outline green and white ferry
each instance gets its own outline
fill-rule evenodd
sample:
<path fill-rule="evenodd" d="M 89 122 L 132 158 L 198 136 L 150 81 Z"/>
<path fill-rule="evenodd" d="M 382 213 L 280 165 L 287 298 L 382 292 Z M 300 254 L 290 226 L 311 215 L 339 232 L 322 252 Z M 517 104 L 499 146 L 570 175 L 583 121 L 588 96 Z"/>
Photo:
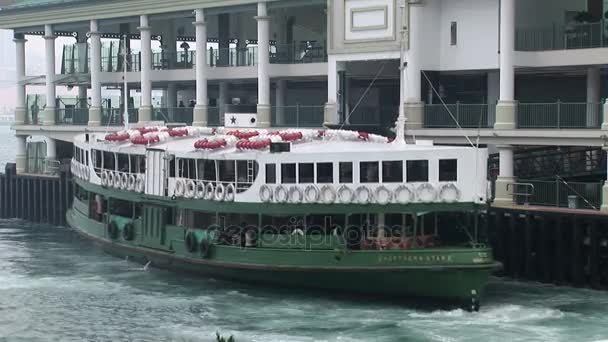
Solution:
<path fill-rule="evenodd" d="M 497 266 L 490 249 L 477 241 L 477 229 L 472 225 L 464 232 L 455 230 L 450 218 L 485 209 L 487 196 L 486 164 L 487 150 L 468 147 L 435 146 L 429 141 L 419 141 L 412 144 L 362 132 L 325 129 L 305 129 L 278 131 L 251 129 L 149 126 L 107 134 L 81 134 L 75 139 L 72 166 L 76 189 L 73 205 L 67 215 L 69 225 L 113 254 L 159 267 L 240 281 L 378 295 L 423 297 L 454 301 L 472 310 L 478 310 L 481 294 L 490 274 Z"/>

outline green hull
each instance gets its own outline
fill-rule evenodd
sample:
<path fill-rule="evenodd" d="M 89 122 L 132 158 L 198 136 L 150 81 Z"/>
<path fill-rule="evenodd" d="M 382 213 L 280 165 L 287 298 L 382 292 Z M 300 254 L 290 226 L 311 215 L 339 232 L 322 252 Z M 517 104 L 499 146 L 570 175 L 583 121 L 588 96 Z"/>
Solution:
<path fill-rule="evenodd" d="M 68 224 L 80 233 L 101 245 L 103 249 L 111 254 L 144 262 L 150 261 L 155 267 L 247 282 L 310 288 L 396 297 L 434 298 L 468 304 L 473 300 L 477 305 L 487 279 L 497 264 L 492 258 L 490 249 L 446 248 L 403 250 L 369 250 L 365 251 L 285 249 L 269 248 L 247 248 L 219 245 L 212 245 L 209 254 L 205 257 L 199 252 L 191 253 L 186 250 L 184 241 L 185 229 L 180 227 L 166 227 L 159 242 L 153 243 L 145 239 L 145 228 L 141 222 L 135 224 L 135 240 L 126 242 L 120 237 L 112 240 L 107 237 L 105 224 L 91 220 L 75 208 L 67 213 Z"/>

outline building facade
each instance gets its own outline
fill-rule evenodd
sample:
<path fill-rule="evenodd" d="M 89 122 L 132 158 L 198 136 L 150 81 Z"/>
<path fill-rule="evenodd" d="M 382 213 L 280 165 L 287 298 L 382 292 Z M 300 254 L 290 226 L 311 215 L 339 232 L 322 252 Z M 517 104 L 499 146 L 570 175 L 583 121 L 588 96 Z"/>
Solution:
<path fill-rule="evenodd" d="M 111 1 L 59 0 L 53 1 L 17 0 L 0 11 L 0 28 L 14 30 L 18 86 L 15 131 L 19 141 L 17 156 L 18 171 L 25 170 L 27 136 L 46 136 L 48 159 L 60 159 L 75 132 L 118 129 L 124 121 L 123 104 L 127 102 L 129 122 L 165 121 L 202 125 L 222 125 L 225 113 L 255 113 L 258 127 L 316 127 L 336 125 L 389 127 L 393 125 L 401 105 L 407 116 L 406 135 L 435 139 L 436 143 L 464 144 L 471 140 L 488 146 L 500 155 L 496 187 L 496 202 L 512 202 L 515 184 L 521 182 L 524 159 L 516 157 L 521 151 L 575 151 L 577 157 L 567 163 L 584 165 L 596 182 L 606 179 L 606 164 L 601 148 L 607 146 L 608 118 L 604 104 L 608 88 L 602 85 L 608 60 L 608 26 L 604 20 L 608 5 L 601 0 L 414 0 L 330 0 L 186 0 L 177 2 L 154 0 Z M 26 75 L 27 38 L 39 34 L 45 38 L 45 75 Z M 56 97 L 58 87 L 79 88 L 78 98 Z M 45 94 L 29 94 L 28 86 L 45 85 Z M 73 43 L 57 46 L 57 36 L 73 37 Z M 405 49 L 404 60 L 400 61 L 401 49 Z M 608 187 L 603 188 L 604 197 L 608 198 Z M 128 90 L 124 95 L 125 76 Z"/>

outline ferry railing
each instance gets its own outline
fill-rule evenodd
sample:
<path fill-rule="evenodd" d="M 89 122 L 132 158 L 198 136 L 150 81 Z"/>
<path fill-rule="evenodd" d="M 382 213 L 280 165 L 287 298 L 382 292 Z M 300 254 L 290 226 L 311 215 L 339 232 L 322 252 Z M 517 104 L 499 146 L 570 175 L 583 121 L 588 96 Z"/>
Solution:
<path fill-rule="evenodd" d="M 223 48 L 215 49 L 211 48 L 207 50 L 207 62 L 210 67 L 251 66 L 257 65 L 258 53 L 257 47 L 251 46 L 253 47 L 231 48 Z"/>
<path fill-rule="evenodd" d="M 568 129 L 584 129 L 588 128 L 595 129 L 600 128 L 603 117 L 602 103 L 570 103 L 558 101 L 554 103 L 519 103 L 517 114 L 517 124 L 519 128 L 534 128 L 541 129 L 545 128 Z"/>
<path fill-rule="evenodd" d="M 49 175 L 54 175 L 59 174 L 61 163 L 59 160 L 49 159 L 44 159 L 43 162 L 43 173 Z"/>
<path fill-rule="evenodd" d="M 169 107 L 167 108 L 154 108 L 152 118 L 155 121 L 163 121 L 167 123 L 183 123 L 189 125 L 191 125 L 193 121 L 193 107 Z"/>
<path fill-rule="evenodd" d="M 608 46 L 608 39 L 607 22 L 603 19 L 599 21 L 591 23 L 571 23 L 564 25 L 553 24 L 552 26 L 540 28 L 516 28 L 515 44 L 516 50 L 525 51 L 559 50 L 572 49 L 596 48 Z"/>
<path fill-rule="evenodd" d="M 112 56 L 108 56 L 102 57 L 101 62 L 101 72 L 124 72 L 123 62 L 124 58 L 120 55 L 114 55 Z M 137 72 L 141 71 L 141 53 L 135 53 L 127 55 L 127 72 Z"/>
<path fill-rule="evenodd" d="M 318 63 L 327 62 L 327 52 L 324 45 L 316 43 L 295 43 L 291 44 L 279 44 L 272 46 L 269 56 L 271 64 L 289 64 L 312 63 Z"/>
<path fill-rule="evenodd" d="M 520 180 L 533 185 L 535 189 L 535 193 L 530 200 L 530 204 L 542 206 L 565 207 L 569 206 L 568 200 L 574 196 L 583 202 L 579 201 L 579 207 L 587 209 L 596 209 L 600 207 L 602 202 L 602 182 L 567 182 L 557 176 L 554 181 L 548 180 L 541 181 L 537 180 Z"/>
<path fill-rule="evenodd" d="M 454 118 L 462 128 L 492 128 L 495 122 L 496 112 L 496 104 L 465 104 L 458 102 L 445 105 L 441 104 L 428 104 L 424 106 L 424 128 L 457 128 Z"/>
<path fill-rule="evenodd" d="M 294 106 L 271 106 L 271 112 L 272 122 L 274 127 L 322 127 L 324 118 L 324 106 L 300 105 L 296 105 Z"/>
<path fill-rule="evenodd" d="M 533 183 L 527 182 L 518 182 L 514 183 L 508 183 L 506 189 L 508 193 L 510 190 L 513 197 L 514 204 L 520 204 L 527 205 L 530 203 L 530 199 L 534 194 L 535 188 Z"/>
<path fill-rule="evenodd" d="M 58 125 L 87 125 L 89 118 L 89 108 L 57 108 L 55 112 L 55 123 Z"/>

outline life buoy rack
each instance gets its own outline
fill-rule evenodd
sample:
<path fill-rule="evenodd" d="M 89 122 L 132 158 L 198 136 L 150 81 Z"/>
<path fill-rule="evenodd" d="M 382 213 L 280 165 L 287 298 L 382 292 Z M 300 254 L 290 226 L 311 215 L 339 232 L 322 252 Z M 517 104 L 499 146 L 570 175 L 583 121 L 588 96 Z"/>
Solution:
<path fill-rule="evenodd" d="M 136 179 L 135 175 L 131 174 L 130 174 L 128 178 L 128 181 L 127 190 L 132 191 L 134 191 L 136 187 Z"/>
<path fill-rule="evenodd" d="M 101 174 L 101 184 L 104 188 L 105 187 L 108 185 L 108 172 L 104 170 Z"/>
<path fill-rule="evenodd" d="M 437 192 L 435 188 L 432 184 L 429 183 L 425 183 L 418 186 L 417 191 L 417 197 L 420 202 L 431 202 L 435 200 L 437 196 Z"/>
<path fill-rule="evenodd" d="M 127 173 L 123 173 L 121 176 L 121 189 L 126 190 L 128 189 L 128 181 L 129 175 Z"/>
<path fill-rule="evenodd" d="M 356 198 L 359 204 L 367 204 L 371 202 L 372 200 L 372 192 L 367 186 L 363 185 L 360 185 L 356 190 Z"/>
<path fill-rule="evenodd" d="M 336 192 L 334 188 L 330 185 L 327 184 L 322 187 L 320 191 L 320 196 L 323 203 L 328 204 L 334 203 L 336 199 Z"/>
<path fill-rule="evenodd" d="M 178 179 L 175 184 L 175 194 L 177 197 L 181 197 L 184 196 L 185 192 L 185 183 L 183 179 Z"/>
<path fill-rule="evenodd" d="M 197 250 L 197 242 L 194 233 L 189 231 L 189 232 L 186 233 L 185 240 L 185 246 L 188 252 L 193 253 L 195 253 Z"/>
<path fill-rule="evenodd" d="M 269 185 L 265 184 L 261 185 L 259 191 L 259 196 L 261 201 L 267 203 L 272 201 L 273 196 L 273 192 Z"/>
<path fill-rule="evenodd" d="M 188 179 L 185 183 L 184 197 L 189 199 L 194 197 L 195 195 L 196 189 L 196 185 L 193 179 Z"/>
<path fill-rule="evenodd" d="M 206 184 L 205 188 L 205 192 L 204 199 L 209 200 L 213 200 L 215 193 L 215 191 L 214 186 L 212 182 L 210 182 Z"/>
<path fill-rule="evenodd" d="M 288 199 L 290 203 L 301 203 L 303 199 L 303 195 L 301 189 L 296 186 L 292 186 L 289 188 L 288 195 Z"/>
<path fill-rule="evenodd" d="M 136 180 L 136 191 L 140 193 L 143 193 L 145 189 L 144 175 L 138 174 Z"/>
<path fill-rule="evenodd" d="M 205 183 L 202 181 L 197 181 L 196 183 L 195 198 L 198 199 L 204 199 L 205 195 Z"/>
<path fill-rule="evenodd" d="M 452 183 L 449 183 L 442 186 L 439 191 L 439 197 L 441 201 L 446 202 L 455 202 L 459 200 L 461 196 L 461 192 L 456 185 Z"/>
<path fill-rule="evenodd" d="M 222 183 L 218 183 L 216 187 L 215 186 L 215 191 L 214 196 L 216 201 L 224 201 L 226 195 L 226 191 L 225 187 Z"/>
<path fill-rule="evenodd" d="M 351 188 L 346 185 L 342 185 L 338 190 L 338 198 L 340 202 L 340 203 L 347 204 L 353 202 L 354 198 L 354 192 Z"/>
<path fill-rule="evenodd" d="M 116 222 L 112 220 L 108 225 L 107 228 L 107 233 L 108 237 L 112 240 L 115 240 L 118 236 L 119 229 L 117 224 Z"/>
<path fill-rule="evenodd" d="M 275 189 L 274 194 L 275 201 L 281 203 L 285 203 L 288 199 L 288 192 L 286 188 L 282 185 L 278 185 Z"/>
<path fill-rule="evenodd" d="M 107 186 L 109 187 L 113 187 L 114 185 L 114 173 L 110 171 L 104 171 L 107 172 Z"/>
<path fill-rule="evenodd" d="M 126 241 L 132 241 L 134 238 L 134 233 L 135 233 L 134 229 L 134 225 L 131 223 L 127 223 L 123 228 L 122 233 L 123 239 Z"/>
<path fill-rule="evenodd" d="M 319 200 L 319 190 L 317 186 L 311 184 L 307 186 L 304 192 L 304 197 L 307 203 L 317 203 Z"/>
<path fill-rule="evenodd" d="M 229 183 L 225 188 L 225 193 L 224 200 L 230 202 L 234 201 L 235 197 L 236 191 L 235 187 L 233 183 Z"/>
<path fill-rule="evenodd" d="M 388 188 L 383 185 L 377 187 L 375 191 L 374 197 L 377 203 L 383 205 L 385 205 L 391 202 L 393 195 L 393 194 Z"/>
<path fill-rule="evenodd" d="M 412 191 L 410 187 L 406 185 L 402 185 L 398 186 L 394 193 L 394 197 L 396 202 L 400 204 L 407 204 L 413 202 L 415 199 L 415 195 L 414 191 Z"/>

